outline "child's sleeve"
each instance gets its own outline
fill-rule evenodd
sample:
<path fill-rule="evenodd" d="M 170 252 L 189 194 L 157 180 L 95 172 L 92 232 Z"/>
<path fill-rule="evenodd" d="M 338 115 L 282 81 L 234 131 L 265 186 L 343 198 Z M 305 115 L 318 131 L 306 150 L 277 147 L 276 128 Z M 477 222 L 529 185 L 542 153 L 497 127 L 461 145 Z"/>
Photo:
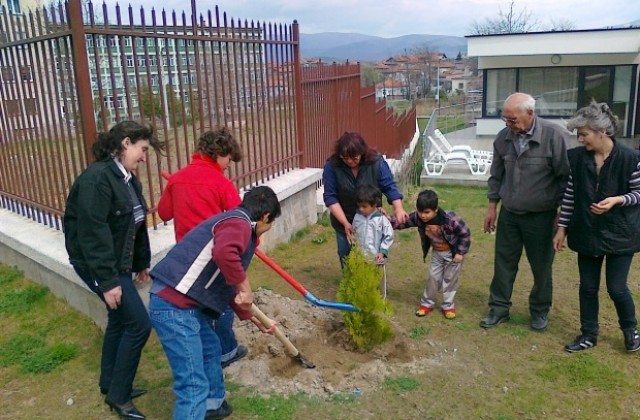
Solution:
<path fill-rule="evenodd" d="M 465 255 L 469 250 L 471 242 L 471 233 L 469 228 L 466 224 L 460 217 L 456 217 L 455 229 L 454 233 L 458 239 L 458 243 L 456 245 L 456 253 L 461 255 Z"/>
<path fill-rule="evenodd" d="M 389 250 L 393 243 L 394 239 L 394 233 L 393 228 L 389 220 L 384 217 L 382 219 L 382 232 L 383 230 L 382 242 L 380 248 L 380 252 L 387 258 Z"/>

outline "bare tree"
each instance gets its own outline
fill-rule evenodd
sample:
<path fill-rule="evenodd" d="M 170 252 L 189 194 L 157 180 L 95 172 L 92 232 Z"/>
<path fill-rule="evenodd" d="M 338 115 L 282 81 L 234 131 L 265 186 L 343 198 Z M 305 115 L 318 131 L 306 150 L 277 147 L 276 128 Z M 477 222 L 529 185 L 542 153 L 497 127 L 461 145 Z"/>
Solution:
<path fill-rule="evenodd" d="M 551 31 L 564 31 L 573 30 L 577 28 L 575 22 L 565 19 L 560 18 L 558 19 L 554 19 L 552 18 L 549 25 L 547 26 L 546 30 Z"/>
<path fill-rule="evenodd" d="M 472 35 L 506 34 L 507 33 L 521 33 L 536 30 L 539 26 L 538 20 L 534 17 L 532 12 L 528 11 L 526 7 L 519 10 L 516 9 L 515 0 L 511 0 L 507 11 L 505 12 L 500 7 L 499 13 L 497 18 L 486 18 L 483 23 L 474 20 L 469 29 Z"/>

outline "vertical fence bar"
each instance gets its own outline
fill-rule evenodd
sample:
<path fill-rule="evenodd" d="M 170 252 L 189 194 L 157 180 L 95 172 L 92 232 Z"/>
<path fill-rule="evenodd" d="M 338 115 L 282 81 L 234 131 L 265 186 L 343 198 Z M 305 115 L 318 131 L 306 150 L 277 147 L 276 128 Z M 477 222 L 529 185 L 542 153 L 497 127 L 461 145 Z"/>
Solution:
<path fill-rule="evenodd" d="M 88 55 L 85 40 L 86 35 L 83 21 L 81 0 L 69 0 L 67 4 L 67 10 L 71 32 L 71 40 L 74 58 L 73 63 L 81 123 L 82 123 L 82 138 L 84 139 L 85 157 L 85 166 L 93 160 L 91 153 L 91 146 L 96 137 L 97 130 L 93 113 L 93 105 L 89 67 L 87 59 Z"/>

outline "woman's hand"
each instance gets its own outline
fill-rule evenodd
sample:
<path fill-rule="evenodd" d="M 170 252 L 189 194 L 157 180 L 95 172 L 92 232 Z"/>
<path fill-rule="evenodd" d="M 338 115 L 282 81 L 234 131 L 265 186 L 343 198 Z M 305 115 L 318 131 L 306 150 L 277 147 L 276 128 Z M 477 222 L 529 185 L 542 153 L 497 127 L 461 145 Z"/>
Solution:
<path fill-rule="evenodd" d="M 607 212 L 612 208 L 617 205 L 622 204 L 624 200 L 622 196 L 615 196 L 613 197 L 608 197 L 601 201 L 597 203 L 592 203 L 590 207 L 591 212 L 598 215 L 603 214 Z"/>
<path fill-rule="evenodd" d="M 345 230 L 345 234 L 350 245 L 353 245 L 354 237 L 354 230 L 352 225 L 349 222 L 345 222 L 347 223 L 343 224 Z"/>
<path fill-rule="evenodd" d="M 392 204 L 394 208 L 394 213 L 398 222 L 399 223 L 403 224 L 409 221 L 409 217 L 408 213 L 404 210 L 402 203 L 402 200 L 398 199 L 392 202 Z"/>
<path fill-rule="evenodd" d="M 562 251 L 564 247 L 564 243 L 566 235 L 566 228 L 562 227 L 558 227 L 558 229 L 552 241 L 554 250 L 558 252 Z"/>
<path fill-rule="evenodd" d="M 134 283 L 138 285 L 141 285 L 149 281 L 150 281 L 150 274 L 149 276 L 150 270 L 151 269 L 147 268 L 137 273 L 134 279 Z"/>
<path fill-rule="evenodd" d="M 107 291 L 103 293 L 104 298 L 106 303 L 111 310 L 116 310 L 121 303 L 122 291 L 121 285 L 114 288 Z"/>

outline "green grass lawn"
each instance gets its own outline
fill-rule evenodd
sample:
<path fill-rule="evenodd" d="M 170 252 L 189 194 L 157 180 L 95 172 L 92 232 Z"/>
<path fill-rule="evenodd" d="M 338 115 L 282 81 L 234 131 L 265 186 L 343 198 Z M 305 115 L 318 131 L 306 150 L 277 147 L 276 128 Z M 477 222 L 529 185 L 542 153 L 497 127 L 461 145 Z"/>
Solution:
<path fill-rule="evenodd" d="M 544 334 L 530 331 L 527 301 L 532 282 L 528 262 L 523 258 L 514 290 L 511 321 L 487 332 L 477 325 L 487 311 L 486 301 L 493 268 L 494 235 L 481 233 L 486 207 L 485 188 L 434 185 L 441 198 L 441 207 L 461 214 L 472 230 L 472 247 L 464 262 L 460 288 L 455 300 L 459 316 L 451 322 L 435 311 L 423 319 L 413 315 L 425 282 L 427 265 L 423 263 L 416 230 L 398 231 L 390 255 L 388 270 L 389 285 L 388 298 L 396 310 L 393 319 L 407 339 L 419 348 L 415 361 L 394 364 L 390 374 L 378 388 L 360 395 L 344 392 L 321 398 L 298 394 L 282 396 L 265 389 L 249 389 L 237 383 L 228 383 L 235 419 L 517 419 L 640 418 L 640 408 L 637 403 L 640 354 L 626 354 L 614 307 L 604 290 L 600 295 L 600 335 L 597 347 L 581 354 L 566 354 L 562 347 L 579 333 L 578 281 L 575 257 L 569 250 L 557 255 L 554 267 L 554 306 L 550 314 L 550 326 Z M 1 418 L 99 419 L 116 417 L 108 411 L 97 388 L 102 333 L 94 323 L 9 267 L 0 267 L 0 348 Z M 290 243 L 279 246 L 268 254 L 309 290 L 322 299 L 334 300 L 340 276 L 333 233 L 326 219 L 298 233 Z M 170 419 L 172 407 L 171 374 L 159 343 L 153 334 L 144 352 L 136 383 L 150 392 L 135 403 L 150 419 Z M 297 300 L 302 297 L 261 263 L 254 262 L 249 273 L 254 289 L 261 286 Z M 638 297 L 640 266 L 634 261 L 629 279 L 629 287 Z M 412 210 L 417 188 L 408 193 L 404 208 Z"/>

